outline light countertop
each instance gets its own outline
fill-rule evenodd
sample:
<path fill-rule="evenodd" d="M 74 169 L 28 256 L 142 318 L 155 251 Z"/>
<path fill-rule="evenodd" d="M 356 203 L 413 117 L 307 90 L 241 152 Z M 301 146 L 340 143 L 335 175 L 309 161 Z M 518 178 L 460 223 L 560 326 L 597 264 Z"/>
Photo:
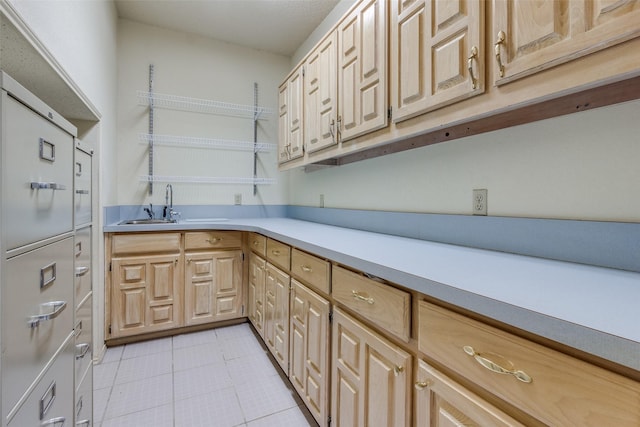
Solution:
<path fill-rule="evenodd" d="M 156 225 L 107 225 L 103 232 L 127 232 L 212 229 L 254 231 L 373 275 L 530 332 L 640 371 L 640 273 L 591 266 L 432 242 L 363 231 L 286 218 L 224 219 L 204 219 L 200 222 L 184 222 Z"/>

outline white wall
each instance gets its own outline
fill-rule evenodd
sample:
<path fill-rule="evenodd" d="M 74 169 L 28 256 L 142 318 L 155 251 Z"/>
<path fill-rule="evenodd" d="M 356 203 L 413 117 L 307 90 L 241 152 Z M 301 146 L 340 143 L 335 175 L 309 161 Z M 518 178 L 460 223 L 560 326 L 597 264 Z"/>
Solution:
<path fill-rule="evenodd" d="M 297 170 L 291 174 L 291 204 L 298 205 L 318 206 L 319 194 L 324 194 L 326 207 L 456 214 L 471 214 L 471 195 L 474 188 L 488 188 L 488 215 L 506 216 L 640 222 L 640 100 L 622 104 L 532 123 L 365 161 L 309 173 Z"/>
<path fill-rule="evenodd" d="M 273 109 L 271 120 L 259 122 L 258 141 L 277 143 L 277 106 L 278 86 L 289 71 L 290 63 L 288 57 L 271 54 L 181 32 L 172 31 L 127 20 L 119 20 L 118 64 L 118 158 L 116 170 L 118 178 L 118 205 L 145 205 L 149 203 L 159 206 L 164 205 L 165 183 L 156 183 L 154 194 L 149 197 L 146 183 L 140 181 L 140 176 L 148 174 L 147 144 L 140 143 L 139 134 L 148 132 L 148 107 L 138 105 L 136 91 L 148 89 L 148 68 L 151 63 L 155 66 L 154 92 L 160 93 L 249 105 L 253 105 L 253 83 L 257 81 L 259 88 L 259 105 Z M 154 175 L 203 176 L 253 176 L 253 154 L 249 152 L 196 148 L 183 148 L 156 146 L 154 160 Z M 260 154 L 259 176 L 279 179 L 276 185 L 259 186 L 258 196 L 253 196 L 253 187 L 249 185 L 209 184 L 174 184 L 174 204 L 232 205 L 236 193 L 242 194 L 243 205 L 282 204 L 287 202 L 287 174 L 278 174 L 276 163 L 276 151 Z M 154 133 L 206 138 L 215 138 L 253 141 L 253 120 L 222 116 L 155 109 Z"/>

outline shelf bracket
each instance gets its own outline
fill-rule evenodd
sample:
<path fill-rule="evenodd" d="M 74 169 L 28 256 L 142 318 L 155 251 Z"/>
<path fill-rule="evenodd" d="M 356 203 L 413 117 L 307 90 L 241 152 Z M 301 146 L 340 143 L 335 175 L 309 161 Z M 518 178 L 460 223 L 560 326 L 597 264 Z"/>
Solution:
<path fill-rule="evenodd" d="M 257 186 L 256 182 L 257 176 L 258 149 L 257 142 L 258 116 L 258 83 L 254 81 L 254 103 L 253 126 L 253 131 L 254 137 L 253 139 L 254 143 L 253 164 L 253 175 L 254 179 L 253 190 L 253 195 L 256 196 L 257 194 Z"/>

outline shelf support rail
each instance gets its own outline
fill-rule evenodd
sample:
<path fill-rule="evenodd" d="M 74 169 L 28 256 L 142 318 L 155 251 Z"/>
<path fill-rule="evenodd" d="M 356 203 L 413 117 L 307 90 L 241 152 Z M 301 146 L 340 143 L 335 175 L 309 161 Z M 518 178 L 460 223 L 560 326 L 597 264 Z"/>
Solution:
<path fill-rule="evenodd" d="M 149 119 L 148 136 L 149 152 L 148 171 L 149 175 L 148 188 L 149 195 L 153 195 L 154 155 L 154 101 L 153 94 L 154 72 L 154 65 L 150 63 L 149 68 Z"/>
<path fill-rule="evenodd" d="M 258 151 L 257 140 L 258 118 L 259 114 L 258 105 L 258 83 L 254 81 L 254 103 L 253 126 L 253 132 L 254 136 L 253 140 L 254 144 L 253 155 L 253 176 L 254 180 L 253 189 L 253 195 L 256 196 L 257 192 L 257 171 Z"/>

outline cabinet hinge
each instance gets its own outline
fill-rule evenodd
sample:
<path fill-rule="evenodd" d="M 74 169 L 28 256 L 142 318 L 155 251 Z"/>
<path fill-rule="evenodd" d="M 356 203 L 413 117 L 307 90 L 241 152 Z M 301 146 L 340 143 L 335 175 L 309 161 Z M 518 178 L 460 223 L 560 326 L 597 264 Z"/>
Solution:
<path fill-rule="evenodd" d="M 113 271 L 112 270 L 112 264 L 110 261 L 109 266 L 109 272 Z"/>
<path fill-rule="evenodd" d="M 329 426 L 331 425 L 331 421 L 332 421 L 330 414 L 327 418 L 327 425 Z"/>
<path fill-rule="evenodd" d="M 333 311 L 329 311 L 329 323 L 333 323 Z"/>
<path fill-rule="evenodd" d="M 243 304 L 241 307 L 241 315 L 244 315 L 245 306 Z"/>
<path fill-rule="evenodd" d="M 242 261 L 246 260 L 245 259 L 245 255 L 243 251 L 242 253 Z"/>
<path fill-rule="evenodd" d="M 108 330 L 109 335 L 113 334 L 112 333 L 112 326 L 110 323 Z"/>
<path fill-rule="evenodd" d="M 392 107 L 389 107 L 388 110 L 388 120 L 391 120 L 392 118 Z"/>
<path fill-rule="evenodd" d="M 302 67 L 302 76 L 305 77 L 306 70 L 305 67 Z"/>

